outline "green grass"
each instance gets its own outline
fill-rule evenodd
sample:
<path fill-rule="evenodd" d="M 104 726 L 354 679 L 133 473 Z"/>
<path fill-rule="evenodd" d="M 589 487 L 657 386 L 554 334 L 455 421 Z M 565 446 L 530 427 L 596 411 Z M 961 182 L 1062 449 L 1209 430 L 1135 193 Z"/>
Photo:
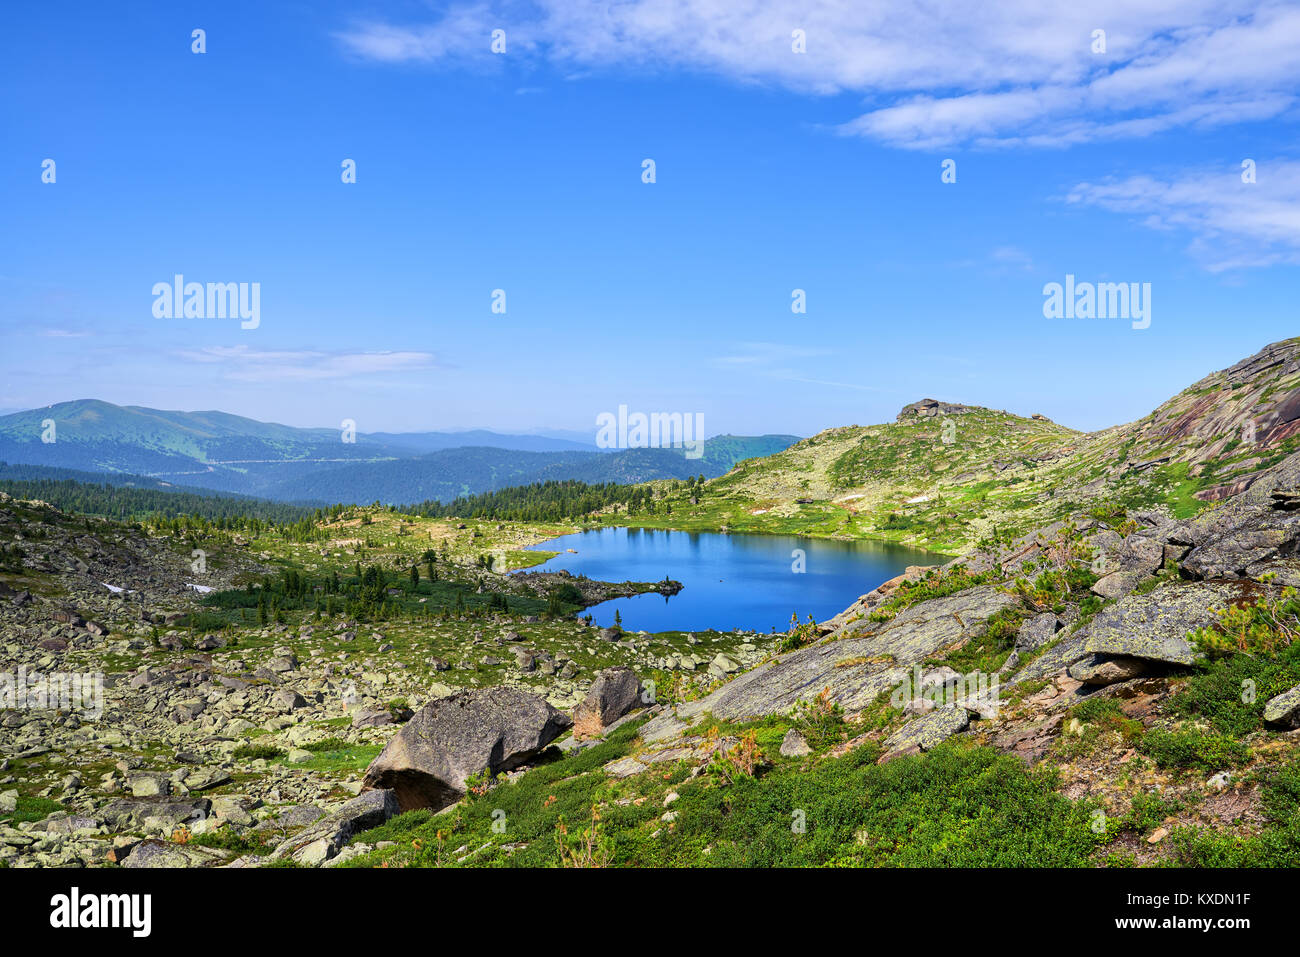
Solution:
<path fill-rule="evenodd" d="M 968 743 L 950 742 L 927 754 L 878 765 L 879 746 L 871 743 L 841 758 L 771 764 L 751 777 L 738 776 L 729 785 L 720 775 L 689 776 L 687 765 L 663 766 L 628 780 L 608 780 L 599 767 L 630 750 L 632 730 L 625 727 L 599 746 L 529 772 L 439 816 L 420 811 L 400 816 L 360 838 L 366 842 L 395 841 L 397 847 L 368 853 L 349 865 L 455 865 L 455 849 L 466 848 L 468 866 L 554 866 L 561 863 L 561 847 L 586 849 L 588 836 L 596 862 L 620 866 L 1088 866 L 1102 838 L 1090 829 L 1090 805 L 1071 802 L 1056 791 L 1055 773 Z M 669 807 L 677 820 L 664 822 L 665 796 L 670 789 L 680 795 Z M 506 824 L 503 833 L 492 832 L 493 811 Z"/>
<path fill-rule="evenodd" d="M 285 751 L 278 747 L 270 745 L 242 744 L 235 748 L 232 756 L 237 760 L 274 760 L 285 756 Z"/>
<path fill-rule="evenodd" d="M 1192 727 L 1171 730 L 1151 728 L 1138 743 L 1138 750 L 1155 761 L 1158 766 L 1165 769 L 1198 770 L 1204 772 L 1217 772 L 1242 764 L 1250 758 L 1250 751 L 1246 745 L 1229 736 Z"/>
<path fill-rule="evenodd" d="M 1196 671 L 1182 686 L 1173 698 L 1171 707 L 1176 715 L 1204 720 L 1220 733 L 1240 738 L 1263 727 L 1263 709 L 1268 700 L 1300 683 L 1300 643 L 1286 648 L 1275 658 L 1240 654 L 1201 663 Z"/>
<path fill-rule="evenodd" d="M 304 750 L 311 751 L 314 756 L 311 760 L 288 765 L 293 768 L 316 772 L 337 773 L 343 772 L 359 774 L 364 771 L 382 750 L 382 745 L 349 745 L 336 739 L 320 743 L 315 746 L 304 746 Z"/>
<path fill-rule="evenodd" d="M 42 820 L 53 812 L 63 810 L 63 805 L 56 801 L 44 797 L 20 795 L 17 799 L 16 809 L 12 814 L 0 816 L 0 821 L 13 825 L 23 822 L 33 822 Z"/>

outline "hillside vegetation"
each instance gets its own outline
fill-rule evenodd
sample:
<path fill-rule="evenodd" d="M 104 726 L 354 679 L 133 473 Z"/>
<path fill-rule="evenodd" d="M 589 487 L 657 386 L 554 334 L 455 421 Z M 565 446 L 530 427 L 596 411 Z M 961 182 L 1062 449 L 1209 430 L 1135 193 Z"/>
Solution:
<path fill-rule="evenodd" d="M 1008 542 L 1032 528 L 1097 509 L 1167 507 L 1175 518 L 1188 518 L 1214 502 L 1249 488 L 1253 478 L 1300 447 L 1300 338 L 1271 345 L 1230 368 L 1206 376 L 1140 420 L 1093 433 L 1081 433 L 1040 417 L 926 400 L 906 407 L 892 424 L 831 428 L 766 458 L 747 461 L 696 491 L 657 486 L 662 503 L 635 518 L 638 525 L 884 539 L 957 555 L 981 543 Z"/>

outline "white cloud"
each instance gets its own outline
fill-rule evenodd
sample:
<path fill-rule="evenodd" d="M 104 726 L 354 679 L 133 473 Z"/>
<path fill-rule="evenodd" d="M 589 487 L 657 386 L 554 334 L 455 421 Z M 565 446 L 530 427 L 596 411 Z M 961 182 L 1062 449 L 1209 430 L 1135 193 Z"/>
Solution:
<path fill-rule="evenodd" d="M 339 353 L 305 350 L 257 350 L 241 345 L 231 347 L 213 346 L 178 352 L 180 358 L 201 364 L 219 364 L 228 367 L 228 378 L 244 381 L 311 381 L 352 378 L 427 370 L 438 366 L 435 354 L 425 352 L 383 352 Z"/>
<path fill-rule="evenodd" d="M 690 69 L 710 72 L 735 81 L 767 83 L 814 94 L 859 93 L 871 108 L 837 129 L 904 148 L 933 149 L 949 146 L 1066 146 L 1080 142 L 1140 137 L 1182 126 L 1204 127 L 1279 116 L 1294 109 L 1300 72 L 1300 7 L 1277 0 L 1098 0 L 1087 5 L 1044 4 L 1039 0 L 1004 0 L 998 4 L 893 2 L 866 4 L 856 0 L 731 0 L 540 0 L 525 11 L 515 3 L 459 5 L 431 24 L 362 23 L 338 35 L 347 50 L 359 56 L 390 62 L 447 62 L 487 56 L 491 29 L 506 29 L 511 56 L 543 57 L 571 76 L 597 70 Z M 806 31 L 807 53 L 791 52 L 791 31 Z M 1105 29 L 1107 53 L 1092 53 L 1092 31 Z"/>
<path fill-rule="evenodd" d="M 1256 183 L 1243 183 L 1240 167 L 1198 171 L 1164 179 L 1148 175 L 1076 185 L 1065 198 L 1068 203 L 1094 206 L 1135 216 L 1147 227 L 1160 230 L 1180 230 L 1190 235 L 1190 251 L 1209 269 L 1217 272 L 1248 267 L 1300 262 L 1300 161 L 1256 159 Z"/>
<path fill-rule="evenodd" d="M 788 366 L 792 360 L 807 359 L 822 359 L 835 354 L 832 349 L 765 342 L 752 342 L 739 344 L 739 352 L 717 357 L 714 361 L 720 365 L 738 372 L 786 381 L 861 391 L 877 392 L 884 391 L 872 385 L 826 380 L 806 375 L 802 371 Z"/>

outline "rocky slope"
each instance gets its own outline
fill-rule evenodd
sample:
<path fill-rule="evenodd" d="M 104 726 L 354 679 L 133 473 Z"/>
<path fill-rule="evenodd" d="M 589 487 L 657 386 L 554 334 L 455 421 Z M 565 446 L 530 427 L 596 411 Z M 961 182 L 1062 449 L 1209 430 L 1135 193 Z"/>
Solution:
<path fill-rule="evenodd" d="M 1136 422 L 1093 433 L 1079 433 L 1044 418 L 926 400 L 906 406 L 892 424 L 831 429 L 796 444 L 776 455 L 743 463 L 724 476 L 708 482 L 702 495 L 670 495 L 671 515 L 638 516 L 637 522 L 651 526 L 786 532 L 856 538 L 881 538 L 955 555 L 992 540 L 1005 540 L 1106 503 L 1133 509 L 1166 504 L 1178 518 L 1190 517 L 1207 505 L 1245 490 L 1264 472 L 1300 447 L 1300 338 L 1272 344 L 1230 368 L 1210 374 Z"/>
<path fill-rule="evenodd" d="M 236 535 L 210 547 L 200 576 L 188 537 L 158 536 L 138 527 L 69 515 L 41 503 L 12 500 L 0 493 L 0 790 L 0 866 L 204 866 L 262 857 L 320 864 L 335 856 L 353 831 L 382 822 L 398 805 L 361 794 L 362 772 L 415 711 L 465 690 L 503 688 L 564 709 L 578 705 L 603 668 L 626 663 L 665 685 L 707 687 L 761 658 L 768 637 L 744 633 L 645 635 L 595 628 L 573 619 L 469 609 L 442 618 L 405 617 L 370 622 L 290 613 L 285 622 L 193 626 L 214 613 L 204 598 L 278 573 L 283 555 L 260 552 Z M 55 675 L 96 677 L 103 683 L 97 711 L 15 700 L 18 690 Z M 315 568 L 329 556 L 346 570 L 364 539 L 339 539 L 324 548 L 282 543 L 297 568 Z M 524 592 L 557 576 L 537 575 L 515 580 L 443 562 L 438 574 Z M 380 514 L 371 525 L 351 527 L 376 541 L 390 525 L 401 529 L 395 542 L 408 542 L 441 525 Z M 579 591 L 623 594 L 636 587 L 574 580 Z M 401 559 L 378 548 L 380 562 Z"/>

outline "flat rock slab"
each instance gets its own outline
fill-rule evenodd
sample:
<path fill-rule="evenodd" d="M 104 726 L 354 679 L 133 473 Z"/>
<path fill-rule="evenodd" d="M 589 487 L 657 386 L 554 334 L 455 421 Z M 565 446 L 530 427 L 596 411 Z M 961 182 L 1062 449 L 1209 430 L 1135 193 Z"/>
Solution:
<path fill-rule="evenodd" d="M 962 707 L 945 707 L 930 712 L 908 723 L 885 740 L 885 746 L 891 751 L 901 751 L 916 747 L 923 751 L 931 749 L 953 735 L 965 730 L 970 724 L 970 714 Z"/>
<path fill-rule="evenodd" d="M 953 644 L 979 637 L 987 628 L 987 620 L 999 611 L 1018 604 L 1018 598 L 998 591 L 994 586 L 981 586 L 913 605 L 886 623 L 863 619 L 845 626 L 830 640 L 791 652 L 737 677 L 696 704 L 695 712 L 708 711 L 721 720 L 744 720 L 782 712 L 828 688 L 830 699 L 851 712 L 866 707 L 880 694 L 902 682 L 914 664 Z"/>
<path fill-rule="evenodd" d="M 215 850 L 198 846 L 182 845 L 155 840 L 146 840 L 139 843 L 121 863 L 122 867 L 135 869 L 140 868 L 180 868 L 209 866 L 224 863 L 224 855 Z"/>

